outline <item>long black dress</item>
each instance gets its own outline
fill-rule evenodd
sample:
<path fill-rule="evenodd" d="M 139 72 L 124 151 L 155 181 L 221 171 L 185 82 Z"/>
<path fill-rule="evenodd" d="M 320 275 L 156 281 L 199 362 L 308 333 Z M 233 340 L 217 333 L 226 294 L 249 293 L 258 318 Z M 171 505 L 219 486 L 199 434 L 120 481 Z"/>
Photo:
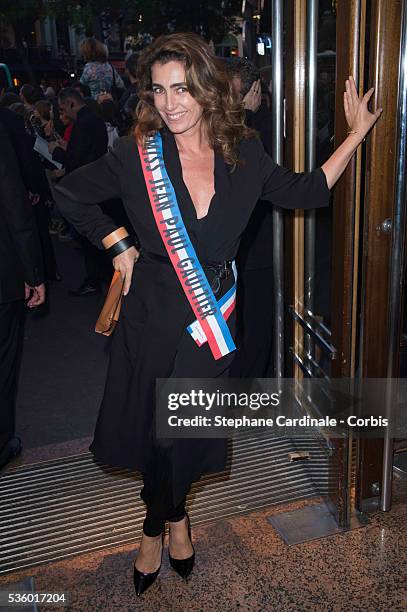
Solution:
<path fill-rule="evenodd" d="M 89 206 L 107 199 L 121 197 L 128 216 L 141 243 L 143 255 L 135 265 L 130 290 L 124 301 L 118 325 L 113 336 L 107 379 L 93 442 L 90 448 L 98 461 L 144 472 L 148 470 L 155 433 L 155 379 L 159 377 L 214 377 L 226 375 L 233 358 L 233 353 L 215 361 L 207 343 L 199 349 L 185 328 L 195 319 L 169 260 L 154 220 L 144 181 L 135 138 L 125 137 L 116 141 L 114 149 L 98 160 L 72 173 L 58 184 L 58 203 L 64 216 L 96 245 L 102 248 L 101 240 L 116 228 L 112 220 L 105 216 L 98 206 Z M 235 257 L 241 235 L 259 198 L 285 208 L 314 208 L 328 205 L 330 196 L 324 172 L 319 168 L 308 174 L 294 173 L 275 164 L 265 152 L 261 143 L 256 137 L 240 143 L 240 163 L 233 172 L 219 153 L 215 153 L 215 193 L 204 221 L 199 223 L 194 206 L 183 179 L 178 151 L 173 135 L 165 128 L 162 132 L 164 157 L 168 173 L 176 192 L 183 219 L 201 263 L 229 261 Z M 173 440 L 173 500 L 176 505 L 187 492 L 191 483 L 205 473 L 224 470 L 226 455 L 226 439 L 194 439 Z M 235 335 L 235 314 L 227 320 L 231 333 Z M 231 277 L 222 285 L 222 294 L 228 290 L 233 282 Z"/>

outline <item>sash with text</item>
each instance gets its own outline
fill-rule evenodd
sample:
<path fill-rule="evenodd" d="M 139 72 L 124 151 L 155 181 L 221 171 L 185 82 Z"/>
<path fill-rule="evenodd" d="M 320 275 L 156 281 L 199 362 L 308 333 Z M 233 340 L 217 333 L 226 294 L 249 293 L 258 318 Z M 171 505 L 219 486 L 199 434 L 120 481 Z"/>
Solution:
<path fill-rule="evenodd" d="M 161 237 L 171 262 L 190 305 L 197 319 L 187 329 L 199 347 L 207 341 L 215 359 L 219 359 L 237 349 L 225 320 L 234 308 L 236 292 L 235 284 L 218 302 L 215 297 L 200 263 L 183 221 L 173 186 L 167 173 L 164 161 L 161 135 L 157 131 L 154 136 L 147 137 L 143 145 L 138 147 L 143 172 L 153 214 Z M 236 267 L 233 271 L 236 279 Z"/>

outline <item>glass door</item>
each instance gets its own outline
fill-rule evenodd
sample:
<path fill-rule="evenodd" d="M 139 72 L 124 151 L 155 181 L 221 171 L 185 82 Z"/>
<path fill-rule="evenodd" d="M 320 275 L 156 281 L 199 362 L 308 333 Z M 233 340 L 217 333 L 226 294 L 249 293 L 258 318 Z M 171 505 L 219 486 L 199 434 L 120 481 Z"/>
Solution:
<path fill-rule="evenodd" d="M 353 74 L 360 94 L 375 86 L 372 107 L 383 106 L 385 113 L 365 143 L 361 146 L 333 191 L 332 207 L 309 212 L 297 211 L 286 219 L 285 228 L 286 376 L 318 378 L 372 378 L 396 376 L 397 350 L 390 351 L 392 330 L 400 327 L 401 314 L 391 310 L 394 281 L 391 272 L 396 239 L 405 228 L 391 226 L 395 213 L 396 157 L 398 135 L 397 118 L 401 8 L 400 3 L 360 0 L 323 1 L 309 0 L 292 0 L 286 11 L 286 47 L 285 64 L 286 132 L 284 164 L 298 171 L 309 170 L 321 165 L 346 137 L 348 129 L 343 110 L 344 81 Z M 331 462 L 329 503 L 340 526 L 349 525 L 353 504 L 359 510 L 370 509 L 372 500 L 377 504 L 389 488 L 389 455 L 392 451 L 392 441 L 381 440 L 363 439 L 355 440 L 349 437 L 326 440 Z M 383 463 L 387 464 L 387 476 L 382 484 Z M 383 509 L 388 509 L 388 502 L 383 503 Z"/>
<path fill-rule="evenodd" d="M 358 259 L 355 255 L 359 234 L 359 217 L 360 199 L 355 197 L 357 169 L 362 160 L 359 152 L 335 189 L 332 207 L 308 212 L 297 211 L 286 221 L 286 303 L 287 307 L 286 328 L 286 374 L 300 378 L 318 378 L 351 377 L 354 373 L 353 368 L 355 345 L 352 336 L 356 324 L 357 272 Z M 364 17 L 359 0 L 344 0 L 338 5 L 333 1 L 295 0 L 287 11 L 286 37 L 287 43 L 292 36 L 295 41 L 294 50 L 287 48 L 286 63 L 286 131 L 285 164 L 297 171 L 310 171 L 323 163 L 346 136 L 347 130 L 343 109 L 343 91 L 345 80 L 351 74 L 359 81 L 361 60 L 361 40 L 364 36 Z M 354 444 L 351 437 L 326 439 L 321 436 L 330 458 L 328 504 L 339 526 L 346 528 L 350 523 L 351 515 L 352 472 L 354 467 Z"/>

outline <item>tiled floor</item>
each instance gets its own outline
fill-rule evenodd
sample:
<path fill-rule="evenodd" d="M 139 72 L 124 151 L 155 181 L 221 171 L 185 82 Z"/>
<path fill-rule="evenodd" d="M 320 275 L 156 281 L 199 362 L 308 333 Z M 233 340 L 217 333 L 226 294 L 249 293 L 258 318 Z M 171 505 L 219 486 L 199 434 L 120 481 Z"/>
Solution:
<path fill-rule="evenodd" d="M 264 510 L 192 529 L 197 559 L 194 571 L 188 583 L 181 580 L 169 566 L 166 549 L 161 573 L 155 584 L 140 599 L 134 596 L 132 583 L 132 566 L 136 551 L 134 545 L 84 555 L 1 577 L 0 586 L 33 575 L 37 590 L 69 592 L 70 601 L 68 610 L 84 612 L 92 611 L 121 612 L 137 610 L 156 611 L 192 611 L 196 612 L 245 610 L 264 611 L 390 612 L 407 611 L 407 481 L 395 476 L 393 506 L 391 512 L 371 514 L 368 526 L 334 536 L 289 547 L 280 538 L 267 521 L 267 516 L 287 510 L 292 510 L 315 501 L 296 503 Z M 46 607 L 39 610 L 50 610 L 58 608 Z"/>

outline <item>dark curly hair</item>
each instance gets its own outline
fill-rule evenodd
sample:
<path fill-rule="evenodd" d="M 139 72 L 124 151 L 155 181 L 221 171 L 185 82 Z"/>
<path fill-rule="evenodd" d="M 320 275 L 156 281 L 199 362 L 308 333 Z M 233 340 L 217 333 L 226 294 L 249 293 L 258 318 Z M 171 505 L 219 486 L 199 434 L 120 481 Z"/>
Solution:
<path fill-rule="evenodd" d="M 240 57 L 232 57 L 227 60 L 226 66 L 228 71 L 231 76 L 238 76 L 241 80 L 242 86 L 240 94 L 243 98 L 248 93 L 253 83 L 259 79 L 260 79 L 260 71 L 250 60 Z"/>
<path fill-rule="evenodd" d="M 135 133 L 138 140 L 142 140 L 148 135 L 163 127 L 163 121 L 155 108 L 152 88 L 151 71 L 153 64 L 157 62 L 164 64 L 170 61 L 178 61 L 185 65 L 185 78 L 189 93 L 200 105 L 203 109 L 202 119 L 205 126 L 210 146 L 221 153 L 226 163 L 235 168 L 238 161 L 238 145 L 241 140 L 252 136 L 256 133 L 246 126 L 244 110 L 234 91 L 231 80 L 225 67 L 225 62 L 215 56 L 208 44 L 198 35 L 191 33 L 176 33 L 160 37 L 140 54 L 137 70 L 138 90 L 140 100 L 136 110 L 136 120 Z"/>

